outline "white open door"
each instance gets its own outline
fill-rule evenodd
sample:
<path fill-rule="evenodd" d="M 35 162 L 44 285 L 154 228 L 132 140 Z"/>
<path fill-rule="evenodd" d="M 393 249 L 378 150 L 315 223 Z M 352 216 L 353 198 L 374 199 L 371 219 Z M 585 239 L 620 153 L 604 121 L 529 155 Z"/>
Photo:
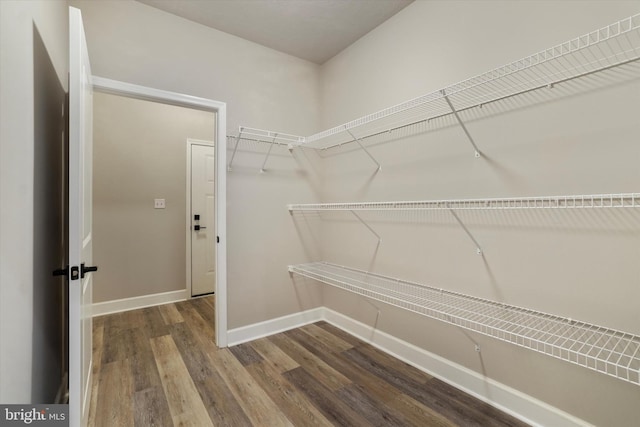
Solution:
<path fill-rule="evenodd" d="M 91 72 L 80 10 L 70 7 L 69 18 L 70 29 L 69 74 L 69 192 L 69 268 L 68 272 L 69 286 L 69 417 L 70 427 L 78 427 L 86 424 L 88 408 L 87 404 L 90 385 L 92 346 L 92 323 L 91 314 L 92 292 L 92 271 L 97 270 L 92 265 L 92 105 L 92 91 Z"/>

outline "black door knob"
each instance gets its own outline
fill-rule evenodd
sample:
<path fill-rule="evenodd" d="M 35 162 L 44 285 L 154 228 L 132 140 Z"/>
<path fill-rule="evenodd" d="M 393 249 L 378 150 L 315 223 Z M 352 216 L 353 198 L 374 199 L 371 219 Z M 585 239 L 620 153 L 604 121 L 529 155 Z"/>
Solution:
<path fill-rule="evenodd" d="M 81 265 L 81 278 L 83 278 L 85 277 L 85 273 L 91 272 L 95 272 L 99 269 L 98 268 L 97 266 L 88 266 L 87 268 L 83 262 Z"/>
<path fill-rule="evenodd" d="M 53 276 L 67 276 L 68 278 L 69 272 L 69 268 L 67 265 L 66 267 L 61 269 L 57 269 L 53 271 Z"/>
<path fill-rule="evenodd" d="M 61 269 L 57 269 L 53 271 L 53 276 L 64 276 L 69 278 L 69 280 L 77 280 L 79 277 L 79 269 L 76 265 L 71 267 L 67 266 L 65 268 Z M 97 271 L 97 267 L 93 267 L 96 268 Z M 83 266 L 84 268 L 84 263 Z M 94 271 L 96 270 L 91 270 Z"/>

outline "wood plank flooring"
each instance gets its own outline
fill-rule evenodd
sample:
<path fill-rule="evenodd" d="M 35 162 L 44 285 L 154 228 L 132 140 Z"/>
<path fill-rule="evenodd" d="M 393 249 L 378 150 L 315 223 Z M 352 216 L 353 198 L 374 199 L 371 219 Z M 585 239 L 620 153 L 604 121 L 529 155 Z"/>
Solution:
<path fill-rule="evenodd" d="M 89 416 L 89 426 L 196 426 L 387 426 L 526 426 L 522 422 L 390 356 L 325 322 L 320 322 L 227 349 L 217 349 L 214 343 L 214 297 L 205 297 L 177 303 L 104 316 L 94 319 L 94 377 Z"/>

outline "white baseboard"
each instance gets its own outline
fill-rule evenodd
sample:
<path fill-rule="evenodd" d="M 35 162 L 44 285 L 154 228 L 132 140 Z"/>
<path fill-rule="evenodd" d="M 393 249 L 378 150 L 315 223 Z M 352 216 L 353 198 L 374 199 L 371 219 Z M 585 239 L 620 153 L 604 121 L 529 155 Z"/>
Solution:
<path fill-rule="evenodd" d="M 323 313 L 324 320 L 333 325 L 399 359 L 519 419 L 534 426 L 575 427 L 586 427 L 591 425 L 584 421 L 510 387 L 483 376 L 478 373 L 395 337 L 325 307 Z"/>
<path fill-rule="evenodd" d="M 234 329 L 228 331 L 228 345 L 232 346 L 264 337 L 272 335 L 322 320 L 323 318 L 324 306 L 273 319 Z"/>
<path fill-rule="evenodd" d="M 92 316 L 94 317 L 114 313 L 126 311 L 153 306 L 175 302 L 186 300 L 189 296 L 187 290 L 183 290 L 160 293 L 135 297 L 96 303 L 92 304 Z"/>

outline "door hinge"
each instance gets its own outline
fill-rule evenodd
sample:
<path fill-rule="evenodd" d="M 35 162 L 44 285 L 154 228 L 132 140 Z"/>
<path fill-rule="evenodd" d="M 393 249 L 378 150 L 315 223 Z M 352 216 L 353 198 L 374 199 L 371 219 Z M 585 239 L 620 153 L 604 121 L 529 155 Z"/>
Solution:
<path fill-rule="evenodd" d="M 216 236 L 216 242 L 219 243 L 220 243 L 220 237 L 218 236 Z"/>

